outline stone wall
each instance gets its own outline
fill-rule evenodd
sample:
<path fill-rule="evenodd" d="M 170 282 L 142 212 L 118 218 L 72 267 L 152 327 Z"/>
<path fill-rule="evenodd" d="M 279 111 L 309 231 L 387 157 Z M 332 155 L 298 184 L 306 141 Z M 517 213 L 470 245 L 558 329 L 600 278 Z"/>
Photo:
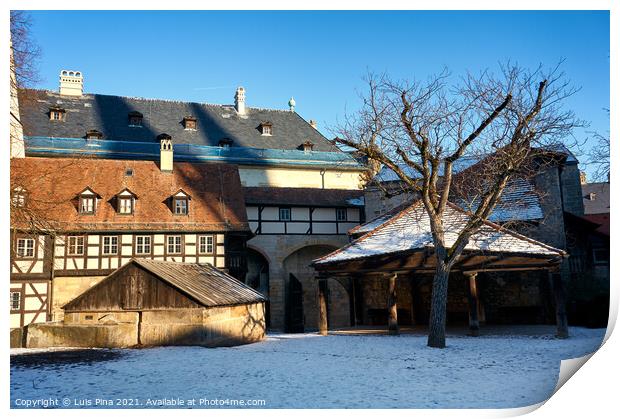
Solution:
<path fill-rule="evenodd" d="M 81 276 L 79 277 L 55 277 L 52 281 L 52 295 L 51 318 L 53 322 L 62 321 L 64 317 L 64 311 L 61 307 L 82 293 L 98 283 L 106 276 Z"/>
<path fill-rule="evenodd" d="M 247 305 L 209 308 L 134 312 L 81 312 L 67 313 L 63 322 L 30 325 L 26 330 L 27 335 L 26 344 L 27 348 L 62 347 L 120 347 L 181 345 L 218 346 L 231 346 L 259 341 L 264 338 L 265 330 L 264 303 L 258 303 Z"/>

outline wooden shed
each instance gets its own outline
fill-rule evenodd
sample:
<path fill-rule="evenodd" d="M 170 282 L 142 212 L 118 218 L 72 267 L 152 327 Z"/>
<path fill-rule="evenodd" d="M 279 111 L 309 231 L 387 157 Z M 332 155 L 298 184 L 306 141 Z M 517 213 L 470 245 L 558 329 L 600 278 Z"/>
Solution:
<path fill-rule="evenodd" d="M 264 305 L 266 297 L 224 272 L 208 264 L 167 262 L 142 259 L 133 259 L 96 285 L 65 305 L 64 327 L 86 326 L 97 327 L 106 330 L 106 326 L 111 326 L 115 333 L 105 332 L 108 342 L 90 342 L 89 346 L 126 346 L 135 340 L 135 345 L 182 345 L 227 346 L 255 342 L 264 338 L 265 329 Z"/>

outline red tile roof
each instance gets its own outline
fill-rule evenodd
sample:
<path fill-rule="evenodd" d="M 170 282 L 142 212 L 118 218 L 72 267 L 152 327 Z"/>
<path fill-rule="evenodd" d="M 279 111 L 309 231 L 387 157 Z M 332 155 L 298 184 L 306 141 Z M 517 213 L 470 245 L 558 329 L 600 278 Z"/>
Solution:
<path fill-rule="evenodd" d="M 80 158 L 29 158 L 11 160 L 11 191 L 20 186 L 26 190 L 26 210 L 12 209 L 11 221 L 14 228 L 28 229 L 27 213 L 33 214 L 60 231 L 136 230 L 155 231 L 249 231 L 242 189 L 237 166 L 217 163 L 174 163 L 173 173 L 162 173 L 155 162 Z M 126 188 L 130 190 L 137 196 L 133 215 L 122 215 L 116 212 L 115 195 Z M 94 215 L 79 214 L 78 210 L 79 202 L 78 196 L 87 186 L 100 196 Z M 188 215 L 173 215 L 169 198 L 182 188 L 191 197 Z M 127 170 L 132 168 L 133 174 L 128 177 Z"/>

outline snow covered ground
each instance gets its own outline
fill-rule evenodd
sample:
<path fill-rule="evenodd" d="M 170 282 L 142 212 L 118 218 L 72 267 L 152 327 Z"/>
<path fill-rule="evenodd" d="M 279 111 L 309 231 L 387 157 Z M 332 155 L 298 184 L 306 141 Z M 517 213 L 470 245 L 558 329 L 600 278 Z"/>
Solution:
<path fill-rule="evenodd" d="M 140 407 L 151 407 L 147 403 L 165 403 L 173 399 L 187 404 L 189 399 L 204 400 L 263 400 L 265 408 L 329 408 L 338 407 L 361 408 L 498 408 L 519 407 L 541 402 L 549 397 L 556 385 L 561 360 L 578 357 L 597 350 L 604 336 L 605 329 L 570 328 L 571 339 L 559 340 L 552 337 L 553 328 L 537 325 L 530 336 L 507 334 L 506 329 L 496 334 L 474 338 L 460 335 L 449 336 L 445 350 L 427 348 L 425 335 L 384 336 L 370 335 L 333 335 L 322 337 L 312 334 L 272 334 L 264 342 L 233 348 L 168 347 L 136 350 L 94 350 L 75 352 L 53 352 L 13 351 L 11 358 L 11 400 L 13 408 L 27 400 L 57 399 L 71 407 L 94 407 L 98 400 L 132 399 Z"/>

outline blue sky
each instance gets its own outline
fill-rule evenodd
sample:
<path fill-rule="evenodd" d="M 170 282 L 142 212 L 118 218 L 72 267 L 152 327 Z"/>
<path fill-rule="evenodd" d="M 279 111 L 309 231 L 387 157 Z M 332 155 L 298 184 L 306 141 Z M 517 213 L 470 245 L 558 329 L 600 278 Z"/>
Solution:
<path fill-rule="evenodd" d="M 33 13 L 33 34 L 43 51 L 40 66 L 41 88 L 57 90 L 59 69 L 81 70 L 85 75 L 86 92 L 232 104 L 235 86 L 244 85 L 249 106 L 286 109 L 289 97 L 295 96 L 298 112 L 307 119 L 317 119 L 321 131 L 330 136 L 326 128 L 335 124 L 345 111 L 358 105 L 357 92 L 364 87 L 361 78 L 367 70 L 388 73 L 397 78 L 422 78 L 447 66 L 455 76 L 497 66 L 497 62 L 509 59 L 525 66 L 554 65 L 563 57 L 566 61 L 563 68 L 575 85 L 583 88 L 566 103 L 583 119 L 591 122 L 590 130 L 609 131 L 609 118 L 603 108 L 609 108 L 609 13 L 576 11 L 488 12 L 469 11 L 355 12 L 214 12 L 202 11 L 180 12 L 85 11 L 81 12 L 48 11 Z M 583 139 L 588 135 L 583 131 L 576 134 Z"/>

